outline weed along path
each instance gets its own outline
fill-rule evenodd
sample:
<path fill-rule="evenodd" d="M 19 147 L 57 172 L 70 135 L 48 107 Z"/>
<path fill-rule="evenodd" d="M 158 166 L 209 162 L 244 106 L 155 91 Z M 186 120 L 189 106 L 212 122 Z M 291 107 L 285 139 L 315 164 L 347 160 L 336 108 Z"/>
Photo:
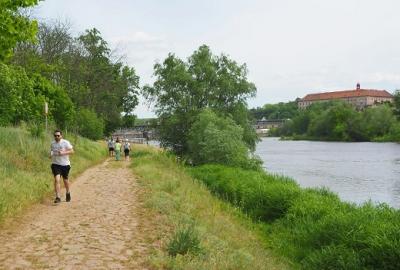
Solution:
<path fill-rule="evenodd" d="M 0 232 L 0 269 L 145 269 L 143 262 L 147 249 L 143 241 L 143 237 L 139 231 L 139 223 L 141 207 L 137 200 L 138 189 L 133 174 L 124 161 L 118 162 L 109 159 L 103 163 L 89 169 L 75 179 L 71 189 L 72 201 L 67 203 L 64 196 L 60 205 L 54 205 L 50 200 L 36 206 L 22 217 L 6 223 Z"/>

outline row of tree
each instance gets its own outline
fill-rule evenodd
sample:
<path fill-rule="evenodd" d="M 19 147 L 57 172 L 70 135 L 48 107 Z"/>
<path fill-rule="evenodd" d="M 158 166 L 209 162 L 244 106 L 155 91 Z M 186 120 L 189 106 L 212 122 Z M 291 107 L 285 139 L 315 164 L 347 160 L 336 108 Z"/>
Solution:
<path fill-rule="evenodd" d="M 22 121 L 31 122 L 43 121 L 44 102 L 49 103 L 49 117 L 58 127 L 70 129 L 90 138 L 97 139 L 119 127 L 133 125 L 135 118 L 132 112 L 138 103 L 139 79 L 134 69 L 125 65 L 120 58 L 113 54 L 107 43 L 101 36 L 97 29 L 86 30 L 82 35 L 76 37 L 72 35 L 68 24 L 58 22 L 51 24 L 42 23 L 38 24 L 24 15 L 21 9 L 34 5 L 39 1 L 0 1 L 0 42 L 1 46 L 0 61 L 0 125 L 17 124 Z"/>
<path fill-rule="evenodd" d="M 283 127 L 274 131 L 274 135 L 285 136 L 291 136 L 295 138 L 323 140 L 346 141 L 400 141 L 400 114 L 398 114 L 400 106 L 400 93 L 395 94 L 396 102 L 394 105 L 384 104 L 367 108 L 361 111 L 357 111 L 353 106 L 339 101 L 319 103 L 313 104 L 305 110 L 299 110 L 297 115 L 291 119 L 285 122 Z"/>

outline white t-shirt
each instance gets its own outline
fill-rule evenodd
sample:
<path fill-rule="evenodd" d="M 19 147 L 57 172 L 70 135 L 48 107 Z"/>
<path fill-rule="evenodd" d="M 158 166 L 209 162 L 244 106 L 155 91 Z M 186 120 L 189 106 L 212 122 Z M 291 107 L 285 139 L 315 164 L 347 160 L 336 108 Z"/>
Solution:
<path fill-rule="evenodd" d="M 129 150 L 130 148 L 130 143 L 126 142 L 125 142 L 123 146 L 124 146 L 124 150 Z"/>
<path fill-rule="evenodd" d="M 59 151 L 62 150 L 68 150 L 73 149 L 73 147 L 68 140 L 62 139 L 58 142 L 54 141 L 51 143 L 51 151 L 52 163 L 64 166 L 70 165 L 69 155 L 61 155 L 63 156 L 58 155 Z"/>

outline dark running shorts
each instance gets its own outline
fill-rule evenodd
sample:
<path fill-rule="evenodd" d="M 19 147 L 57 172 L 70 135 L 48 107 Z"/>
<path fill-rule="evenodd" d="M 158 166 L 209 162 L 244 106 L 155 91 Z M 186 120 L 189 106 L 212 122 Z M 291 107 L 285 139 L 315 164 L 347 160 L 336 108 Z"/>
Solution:
<path fill-rule="evenodd" d="M 113 147 L 109 147 L 109 151 L 114 151 L 114 148 Z"/>
<path fill-rule="evenodd" d="M 52 172 L 54 176 L 59 175 L 61 175 L 62 176 L 64 180 L 66 180 L 68 179 L 68 175 L 71 167 L 69 166 L 71 165 L 64 166 L 56 164 L 52 164 L 51 166 Z"/>
<path fill-rule="evenodd" d="M 125 156 L 129 156 L 129 149 L 124 149 Z"/>

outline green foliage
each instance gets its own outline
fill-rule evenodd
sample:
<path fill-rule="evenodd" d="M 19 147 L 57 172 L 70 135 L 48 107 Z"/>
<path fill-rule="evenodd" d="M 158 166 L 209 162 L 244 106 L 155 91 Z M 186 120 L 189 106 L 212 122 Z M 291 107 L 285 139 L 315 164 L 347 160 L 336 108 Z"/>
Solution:
<path fill-rule="evenodd" d="M 396 123 L 392 125 L 390 130 L 389 137 L 390 135 L 389 140 L 392 141 L 400 142 L 400 123 L 398 122 L 396 122 Z"/>
<path fill-rule="evenodd" d="M 74 108 L 83 108 L 93 111 L 104 120 L 106 134 L 129 123 L 123 121 L 122 115 L 131 115 L 138 102 L 139 78 L 136 74 L 134 69 L 123 64 L 120 59 L 115 61 L 116 57 L 112 53 L 110 48 L 97 29 L 90 29 L 75 39 L 70 32 L 69 24 L 57 22 L 53 24 L 40 24 L 38 35 L 38 43 L 25 42 L 18 44 L 11 62 L 25 68 L 29 76 L 44 77 L 53 85 L 53 99 L 59 98 L 55 103 L 57 110 L 52 112 L 57 124 L 61 127 L 68 127 L 73 120 Z M 36 83 L 43 88 L 49 88 L 49 83 L 45 83 L 42 78 Z"/>
<path fill-rule="evenodd" d="M 178 228 L 172 236 L 167 245 L 167 250 L 169 255 L 174 257 L 179 254 L 184 255 L 188 253 L 197 254 L 201 249 L 200 244 L 200 240 L 198 234 L 193 225 L 186 225 L 186 226 Z"/>
<path fill-rule="evenodd" d="M 247 98 L 255 95 L 256 89 L 253 83 L 247 81 L 247 70 L 246 65 L 239 65 L 225 55 L 214 56 L 208 47 L 203 45 L 190 56 L 186 62 L 171 54 L 161 63 L 157 63 L 154 67 L 154 75 L 157 79 L 152 86 L 145 86 L 142 92 L 148 100 L 155 103 L 156 112 L 160 120 L 160 139 L 162 145 L 170 148 L 181 156 L 188 151 L 187 139 L 189 131 L 198 113 L 207 107 L 221 114 L 230 115 L 235 122 L 243 127 L 243 138 L 249 147 L 254 147 L 257 138 L 254 131 L 249 123 L 249 117 L 245 108 Z"/>
<path fill-rule="evenodd" d="M 294 199 L 300 195 L 300 189 L 294 181 L 283 177 L 277 177 L 265 174 L 259 171 L 244 170 L 239 168 L 227 167 L 219 165 L 205 165 L 189 170 L 194 177 L 204 182 L 209 187 L 211 191 L 239 207 L 255 219 L 270 222 L 285 215 L 292 204 Z"/>
<path fill-rule="evenodd" d="M 16 124 L 22 121 L 28 122 L 32 120 L 38 120 L 43 116 L 44 96 L 40 93 L 35 93 L 33 85 L 33 81 L 29 79 L 23 69 L 16 67 L 10 66 L 0 63 L 0 125 L 6 125 L 12 123 Z"/>
<path fill-rule="evenodd" d="M 3 61 L 7 58 L 11 56 L 13 49 L 16 45 L 19 42 L 28 40 L 33 41 L 35 38 L 35 34 L 37 30 L 37 25 L 36 21 L 32 21 L 28 18 L 19 12 L 21 8 L 25 8 L 33 6 L 37 4 L 39 0 L 21 0 L 17 1 L 7 0 L 2 0 L 0 3 L 0 61 Z"/>
<path fill-rule="evenodd" d="M 103 119 L 98 117 L 96 113 L 92 111 L 85 109 L 81 109 L 77 112 L 76 119 L 76 126 L 78 131 L 81 135 L 90 139 L 97 140 L 102 138 L 103 137 L 104 125 Z"/>
<path fill-rule="evenodd" d="M 112 58 L 111 51 L 107 43 L 101 36 L 99 31 L 94 28 L 87 31 L 77 39 L 71 45 L 74 49 L 66 54 L 65 62 L 66 72 L 60 69 L 59 73 L 63 80 L 63 85 L 68 92 L 76 106 L 86 108 L 94 111 L 104 119 L 106 134 L 123 125 L 121 113 L 131 114 L 138 103 L 139 78 L 135 73 L 135 69 L 125 66 L 120 62 L 113 63 L 111 59 Z"/>
<path fill-rule="evenodd" d="M 400 90 L 396 90 L 394 94 L 394 113 L 400 121 Z"/>
<path fill-rule="evenodd" d="M 264 118 L 267 119 L 291 119 L 299 114 L 298 105 L 297 106 L 297 101 L 289 101 L 291 102 L 283 103 L 285 102 L 280 102 L 276 104 L 266 104 L 262 107 L 254 108 L 250 110 L 250 112 L 254 119 L 260 120 Z"/>
<path fill-rule="evenodd" d="M 334 102 L 317 103 L 304 110 L 300 111 L 298 115 L 284 124 L 284 126 L 276 131 L 277 135 L 297 137 L 304 139 L 331 140 L 340 141 L 373 141 L 396 140 L 397 136 L 396 130 L 397 122 L 392 109 L 388 104 L 384 104 L 367 108 L 362 111 L 356 111 L 351 105 L 341 102 Z"/>
<path fill-rule="evenodd" d="M 0 125 L 4 126 L 11 124 L 17 124 L 22 121 L 35 123 L 44 122 L 44 103 L 48 101 L 49 109 L 49 121 L 54 120 L 59 127 L 63 128 L 72 121 L 74 111 L 72 102 L 68 96 L 62 88 L 56 86 L 48 80 L 37 74 L 32 74 L 28 75 L 21 67 L 17 67 L 0 63 Z"/>
<path fill-rule="evenodd" d="M 32 74 L 34 92 L 41 95 L 45 97 L 48 104 L 49 116 L 50 120 L 54 120 L 58 127 L 63 129 L 67 127 L 72 125 L 75 112 L 72 101 L 64 89 L 52 83 L 48 80 L 38 74 Z M 43 102 L 40 109 L 43 113 Z"/>
<path fill-rule="evenodd" d="M 31 136 L 34 138 L 40 138 L 44 137 L 44 132 L 45 132 L 43 123 L 39 123 L 31 122 L 28 128 L 29 131 Z"/>
<path fill-rule="evenodd" d="M 123 127 L 128 128 L 133 128 L 135 126 L 136 116 L 134 115 L 124 115 L 122 119 L 123 123 Z"/>
<path fill-rule="evenodd" d="M 334 194 L 326 190 L 307 189 L 303 190 L 292 182 L 275 176 L 271 176 L 262 172 L 249 171 L 221 166 L 207 165 L 189 170 L 195 177 L 203 182 L 214 192 L 223 198 L 238 206 L 245 212 L 257 219 L 270 222 L 268 236 L 271 240 L 271 245 L 293 261 L 298 263 L 305 269 L 398 269 L 400 265 L 400 212 L 384 204 L 376 205 L 369 203 L 359 206 L 343 202 Z"/>
<path fill-rule="evenodd" d="M 231 119 L 217 116 L 215 113 L 208 109 L 206 109 L 197 116 L 189 132 L 188 141 L 188 156 L 196 166 L 197 165 L 209 163 L 222 164 L 247 168 L 259 168 L 260 162 L 254 158 L 250 160 L 247 146 L 243 140 L 243 129 Z"/>

